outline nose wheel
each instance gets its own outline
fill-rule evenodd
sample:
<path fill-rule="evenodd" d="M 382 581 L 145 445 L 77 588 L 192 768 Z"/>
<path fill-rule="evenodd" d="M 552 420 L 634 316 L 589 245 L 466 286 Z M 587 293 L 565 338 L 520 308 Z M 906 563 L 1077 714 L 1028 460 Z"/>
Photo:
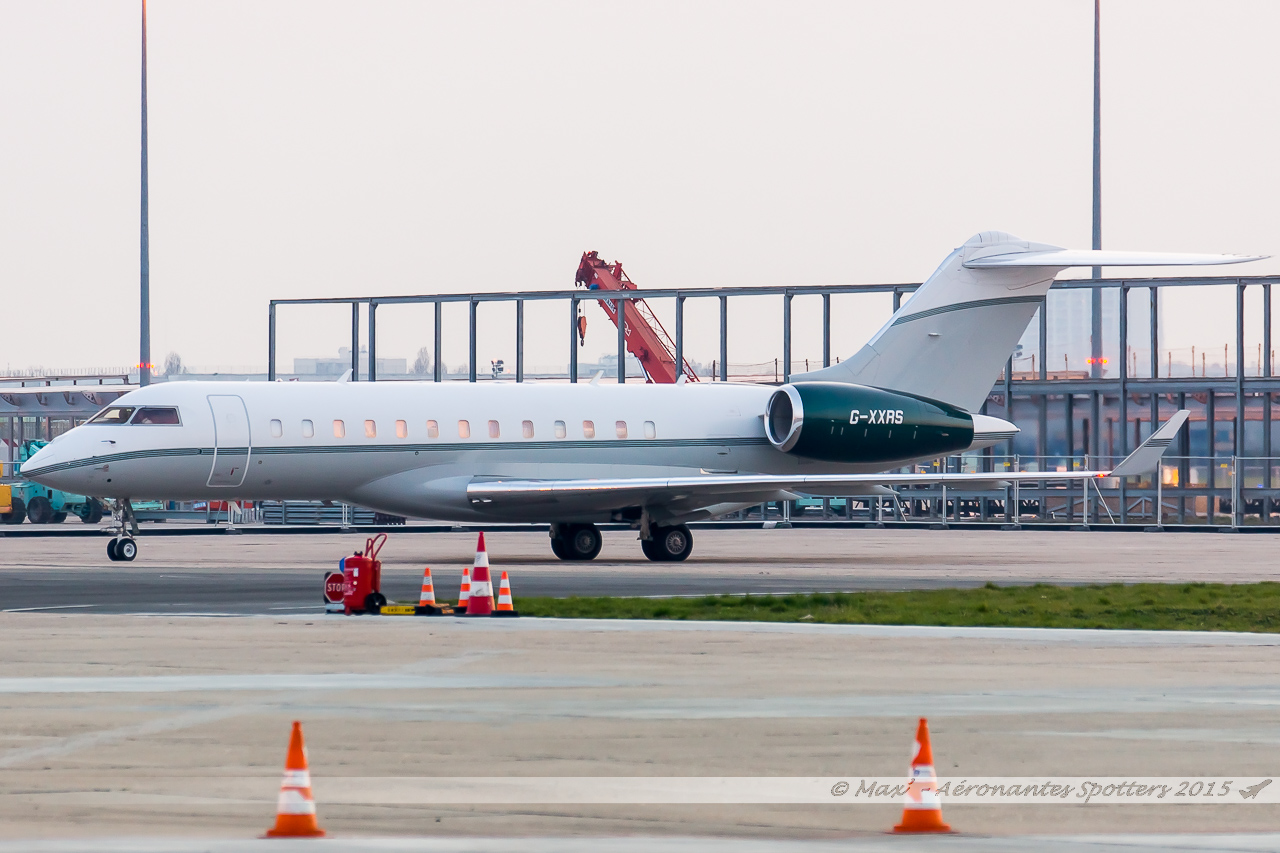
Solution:
<path fill-rule="evenodd" d="M 114 501 L 112 509 L 112 524 L 109 529 L 115 534 L 107 546 L 107 556 L 112 561 L 131 562 L 137 557 L 138 545 L 135 538 L 138 534 L 138 524 L 130 501 L 127 497 Z"/>
<path fill-rule="evenodd" d="M 107 554 L 110 560 L 115 561 L 133 561 L 137 555 L 138 548 L 136 540 L 132 538 L 125 537 L 123 538 L 114 538 L 108 542 L 107 549 Z"/>

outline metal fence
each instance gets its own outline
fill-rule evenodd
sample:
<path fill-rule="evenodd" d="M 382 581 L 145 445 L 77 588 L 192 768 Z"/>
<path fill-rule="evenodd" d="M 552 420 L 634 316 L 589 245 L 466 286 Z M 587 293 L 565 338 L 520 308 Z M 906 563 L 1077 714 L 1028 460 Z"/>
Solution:
<path fill-rule="evenodd" d="M 1243 525 L 1275 522 L 1280 471 L 1272 454 L 1278 439 L 1280 380 L 1274 372 L 1271 289 L 1280 276 L 1087 279 L 1056 282 L 1032 326 L 1038 333 L 1033 351 L 1010 356 L 982 411 L 1014 421 L 1022 431 L 1006 445 L 946 461 L 946 465 L 1045 471 L 1045 482 L 1017 487 L 1018 497 L 993 491 L 949 493 L 946 511 L 939 508 L 941 489 L 903 491 L 904 503 L 938 517 L 1017 520 L 1028 515 L 1013 508 L 1032 507 L 1035 519 L 1047 522 Z M 722 287 L 644 290 L 632 297 L 673 302 L 676 360 L 685 358 L 685 305 L 688 300 L 712 300 L 718 307 L 718 355 L 709 372 L 715 381 L 787 382 L 793 373 L 832 364 L 831 297 L 850 294 L 891 294 L 894 311 L 918 283 L 795 287 Z M 403 304 L 434 305 L 434 380 L 443 381 L 441 353 L 443 305 L 456 302 L 468 305 L 468 381 L 488 378 L 476 358 L 477 325 L 485 316 L 480 306 L 508 302 L 515 307 L 515 381 L 524 381 L 524 305 L 530 301 L 564 302 L 568 382 L 578 382 L 578 305 L 601 297 L 601 293 L 564 290 L 541 292 L 444 294 L 412 296 L 272 300 L 269 307 L 268 378 L 276 379 L 276 317 L 281 306 L 349 304 L 352 380 L 377 380 L 377 315 L 380 307 Z M 1157 479 L 1093 485 L 1091 494 L 1051 478 L 1054 471 L 1083 467 L 1086 458 L 1097 468 L 1124 457 L 1161 422 L 1182 407 L 1192 412 Z M 1204 300 L 1232 299 L 1235 341 L 1211 340 L 1185 354 L 1161 346 L 1160 299 L 1185 287 L 1206 287 Z M 750 364 L 728 362 L 733 301 L 762 295 L 779 299 L 782 357 Z M 1049 349 L 1049 331 L 1064 292 L 1090 294 L 1093 329 L 1089 365 L 1083 370 Z M 821 362 L 792 358 L 792 301 L 799 296 L 821 298 Z M 361 376 L 361 305 L 364 309 L 369 368 Z M 1104 325 L 1097 312 L 1104 293 L 1112 300 L 1114 317 Z M 617 329 L 618 364 L 626 365 L 625 331 Z M 1095 356 L 1105 351 L 1119 354 L 1112 364 L 1103 366 Z M 1145 318 L 1145 328 L 1131 336 L 1131 317 Z M 874 511 L 898 513 L 902 509 L 885 500 Z M 644 380 L 623 370 L 616 377 L 618 382 Z M 619 302 L 628 298 L 611 291 L 605 298 Z M 859 501 L 858 512 L 872 512 Z"/>
<path fill-rule="evenodd" d="M 967 473 L 1044 472 L 1044 480 L 1008 484 L 1002 488 L 960 488 L 937 485 L 898 488 L 898 498 L 810 499 L 785 507 L 765 508 L 764 517 L 863 521 L 933 521 L 950 524 L 981 522 L 1058 524 L 1068 526 L 1107 524 L 1113 525 L 1247 527 L 1280 526 L 1280 490 L 1267 486 L 1267 481 L 1280 483 L 1280 457 L 1215 457 L 1165 456 L 1158 470 L 1142 477 L 1075 480 L 1055 479 L 1054 475 L 1069 471 L 1104 470 L 1121 461 L 1117 458 L 1002 456 L 968 454 L 905 470 L 922 473 L 941 472 Z"/>

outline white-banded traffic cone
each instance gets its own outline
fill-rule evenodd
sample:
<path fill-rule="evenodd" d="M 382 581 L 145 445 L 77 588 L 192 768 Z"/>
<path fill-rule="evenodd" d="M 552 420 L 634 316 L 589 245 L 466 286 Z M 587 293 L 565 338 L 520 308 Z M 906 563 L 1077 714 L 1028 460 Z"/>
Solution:
<path fill-rule="evenodd" d="M 911 778 L 908 784 L 902 821 L 893 828 L 895 833 L 952 832 L 951 827 L 942 820 L 941 806 L 937 793 L 937 778 L 930 743 L 927 719 L 920 717 L 911 764 Z"/>
<path fill-rule="evenodd" d="M 470 580 L 470 567 L 464 567 L 462 573 L 462 577 L 458 603 L 456 610 L 464 613 L 467 608 L 469 601 L 471 585 Z"/>
<path fill-rule="evenodd" d="M 266 832 L 266 837 L 311 837 L 324 836 L 325 832 L 317 824 L 315 803 L 313 799 L 305 746 L 300 722 L 294 721 L 278 803 L 276 825 Z"/>
<path fill-rule="evenodd" d="M 434 593 L 433 581 L 430 568 L 425 567 L 418 607 L 436 606 L 436 601 Z"/>
<path fill-rule="evenodd" d="M 472 571 L 470 597 L 468 598 L 466 616 L 490 616 L 494 610 L 493 594 L 488 557 L 483 532 L 480 532 L 474 566 Z"/>
<path fill-rule="evenodd" d="M 492 616 L 499 617 L 514 617 L 519 615 L 514 608 L 510 583 L 507 571 L 503 570 L 501 574 L 496 608 Z"/>

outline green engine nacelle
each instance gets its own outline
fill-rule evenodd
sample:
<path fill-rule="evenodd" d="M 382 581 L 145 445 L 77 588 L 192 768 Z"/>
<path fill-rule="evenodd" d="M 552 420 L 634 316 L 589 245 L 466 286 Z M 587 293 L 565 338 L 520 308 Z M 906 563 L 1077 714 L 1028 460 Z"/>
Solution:
<path fill-rule="evenodd" d="M 870 387 L 834 382 L 805 382 L 783 385 L 768 401 L 764 426 L 769 441 L 781 451 L 823 461 L 853 463 L 880 462 L 946 455 L 967 449 L 973 443 L 974 431 L 972 415 L 954 406 L 930 399 Z"/>

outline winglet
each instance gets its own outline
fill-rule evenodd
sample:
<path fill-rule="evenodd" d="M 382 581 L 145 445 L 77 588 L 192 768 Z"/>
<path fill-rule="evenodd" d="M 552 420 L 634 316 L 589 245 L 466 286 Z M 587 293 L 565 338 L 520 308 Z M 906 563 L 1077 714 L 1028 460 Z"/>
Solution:
<path fill-rule="evenodd" d="M 1145 474 L 1155 470 L 1161 458 L 1189 416 L 1189 410 L 1179 410 L 1137 448 L 1105 476 L 1112 477 L 1124 477 Z"/>

